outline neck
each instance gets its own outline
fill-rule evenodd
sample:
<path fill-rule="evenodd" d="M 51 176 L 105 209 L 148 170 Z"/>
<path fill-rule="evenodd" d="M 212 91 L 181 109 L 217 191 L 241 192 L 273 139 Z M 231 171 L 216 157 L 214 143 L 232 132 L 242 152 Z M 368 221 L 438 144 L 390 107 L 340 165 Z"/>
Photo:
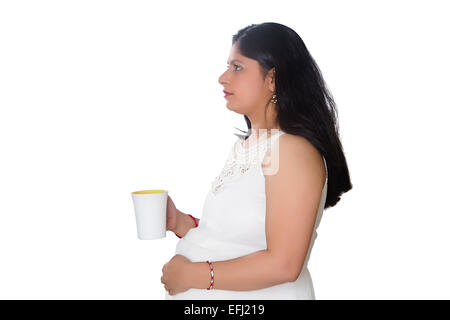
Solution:
<path fill-rule="evenodd" d="M 265 136 L 269 137 L 273 135 L 273 134 L 277 134 L 281 129 L 279 125 L 272 125 L 268 126 L 264 125 L 263 126 L 259 125 L 254 125 L 252 122 L 251 127 L 251 135 L 248 137 L 253 137 L 257 139 L 262 138 Z"/>
<path fill-rule="evenodd" d="M 281 130 L 279 125 L 276 120 L 276 113 L 273 104 L 270 104 L 267 109 L 261 108 L 256 112 L 252 114 L 247 115 L 251 123 L 251 133 L 250 137 L 254 137 L 258 138 L 261 136 L 267 135 L 269 137 L 278 130 Z M 272 130 L 276 128 L 277 130 Z"/>

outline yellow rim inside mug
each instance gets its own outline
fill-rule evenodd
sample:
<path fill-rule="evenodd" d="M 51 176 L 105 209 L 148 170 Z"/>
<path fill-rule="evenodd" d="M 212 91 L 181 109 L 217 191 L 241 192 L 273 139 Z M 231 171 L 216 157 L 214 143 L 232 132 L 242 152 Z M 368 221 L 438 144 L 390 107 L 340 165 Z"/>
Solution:
<path fill-rule="evenodd" d="M 142 190 L 140 191 L 136 191 L 132 193 L 134 194 L 148 194 L 163 193 L 168 191 L 166 190 Z"/>

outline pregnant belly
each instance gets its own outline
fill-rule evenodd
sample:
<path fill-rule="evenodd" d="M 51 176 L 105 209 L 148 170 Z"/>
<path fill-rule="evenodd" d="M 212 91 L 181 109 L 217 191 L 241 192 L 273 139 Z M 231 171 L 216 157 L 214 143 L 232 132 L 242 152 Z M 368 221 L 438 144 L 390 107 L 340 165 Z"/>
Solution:
<path fill-rule="evenodd" d="M 261 289 L 244 291 L 215 289 L 211 290 L 192 288 L 184 292 L 171 296 L 166 292 L 165 297 L 166 300 L 182 299 L 203 300 L 214 300 L 243 299 L 254 300 L 258 299 L 283 300 L 314 300 L 315 298 L 312 280 L 308 269 L 305 267 L 298 278 L 292 282 L 287 282 Z M 213 262 L 227 260 L 237 258 L 258 251 L 258 248 L 256 248 L 230 243 L 224 243 L 214 240 L 207 241 L 208 246 L 201 246 L 186 238 L 181 238 L 176 247 L 175 254 L 179 254 L 184 256 L 193 262 L 200 262 L 208 260 Z"/>
<path fill-rule="evenodd" d="M 165 296 L 165 300 L 315 300 L 315 295 L 310 275 L 306 267 L 295 282 L 287 282 L 257 290 L 251 290 L 243 291 L 231 290 L 211 289 L 213 290 L 191 288 L 186 291 L 171 296 L 166 291 Z"/>
<path fill-rule="evenodd" d="M 259 248 L 233 243 L 226 243 L 214 240 L 208 240 L 207 246 L 206 244 L 200 245 L 193 241 L 186 238 L 180 239 L 176 247 L 175 254 L 179 254 L 184 256 L 193 262 L 200 262 L 208 260 L 211 261 L 220 261 L 232 259 L 253 253 L 260 250 L 265 250 L 265 248 Z"/>

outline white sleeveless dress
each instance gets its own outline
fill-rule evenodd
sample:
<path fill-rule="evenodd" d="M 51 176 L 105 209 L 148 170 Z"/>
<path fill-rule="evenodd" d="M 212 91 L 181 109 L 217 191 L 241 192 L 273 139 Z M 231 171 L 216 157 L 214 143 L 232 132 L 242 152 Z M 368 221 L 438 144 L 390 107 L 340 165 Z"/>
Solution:
<path fill-rule="evenodd" d="M 233 259 L 258 251 L 266 249 L 265 222 L 266 211 L 265 180 L 261 165 L 268 147 L 275 148 L 275 139 L 286 132 L 280 130 L 274 130 L 278 132 L 266 139 L 262 139 L 248 148 L 241 145 L 242 139 L 238 138 L 231 150 L 221 173 L 213 182 L 204 202 L 203 211 L 198 227 L 190 229 L 178 243 L 174 254 L 181 254 L 193 262 L 202 262 L 208 260 L 212 262 Z M 172 296 L 166 291 L 165 300 L 210 300 L 234 300 L 259 300 L 270 299 L 293 300 L 316 300 L 312 280 L 307 265 L 314 242 L 317 236 L 316 230 L 320 223 L 326 199 L 327 191 L 328 172 L 323 189 L 312 238 L 302 270 L 298 278 L 293 282 L 288 282 L 257 290 L 244 291 L 215 289 L 209 290 L 192 288 Z"/>

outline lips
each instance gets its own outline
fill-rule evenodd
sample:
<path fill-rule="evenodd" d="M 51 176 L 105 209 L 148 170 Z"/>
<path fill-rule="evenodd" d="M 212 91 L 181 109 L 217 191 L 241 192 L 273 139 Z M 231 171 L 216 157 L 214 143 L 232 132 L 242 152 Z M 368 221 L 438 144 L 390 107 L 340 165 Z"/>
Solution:
<path fill-rule="evenodd" d="M 223 91 L 225 95 L 232 95 L 233 93 L 228 92 L 224 90 Z"/>

